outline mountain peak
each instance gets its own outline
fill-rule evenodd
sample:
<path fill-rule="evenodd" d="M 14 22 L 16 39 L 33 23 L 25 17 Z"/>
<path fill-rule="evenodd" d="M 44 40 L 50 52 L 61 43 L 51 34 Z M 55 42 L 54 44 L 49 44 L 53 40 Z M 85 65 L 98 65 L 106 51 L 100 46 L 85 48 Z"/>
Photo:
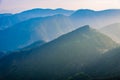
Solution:
<path fill-rule="evenodd" d="M 57 10 L 65 10 L 62 8 L 56 8 L 58 9 L 54 9 Z"/>
<path fill-rule="evenodd" d="M 89 31 L 91 29 L 89 25 L 84 25 L 86 26 L 83 26 L 77 29 L 77 31 Z"/>
<path fill-rule="evenodd" d="M 80 35 L 88 33 L 95 32 L 94 29 L 93 29 L 88 25 L 84 25 L 86 26 L 83 26 L 71 32 L 70 34 L 71 36 L 71 34 L 77 36 L 75 35 Z"/>
<path fill-rule="evenodd" d="M 81 17 L 85 16 L 89 16 L 95 13 L 95 11 L 87 9 L 82 9 L 78 10 L 70 16 L 78 17 L 81 16 Z"/>
<path fill-rule="evenodd" d="M 78 14 L 79 12 L 79 14 L 84 13 L 91 13 L 95 12 L 95 11 L 87 9 L 79 9 L 81 10 L 77 10 L 74 14 Z"/>
<path fill-rule="evenodd" d="M 79 29 L 90 29 L 90 26 L 88 25 L 84 25 L 86 26 L 83 26 Z"/>

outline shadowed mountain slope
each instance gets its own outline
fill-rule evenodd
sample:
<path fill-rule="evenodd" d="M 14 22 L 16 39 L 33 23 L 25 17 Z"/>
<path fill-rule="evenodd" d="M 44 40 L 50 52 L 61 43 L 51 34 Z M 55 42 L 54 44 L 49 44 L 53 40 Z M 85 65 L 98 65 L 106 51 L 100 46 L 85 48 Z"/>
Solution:
<path fill-rule="evenodd" d="M 116 46 L 116 43 L 113 41 L 108 37 L 91 28 L 87 25 L 86 25 L 74 31 L 64 35 L 44 45 L 40 47 L 35 48 L 27 51 L 21 51 L 13 53 L 7 56 L 0 61 L 0 78 L 3 80 L 26 80 L 63 80 L 65 79 L 72 74 L 82 71 L 84 68 L 85 67 L 95 62 L 100 58 L 101 54 L 108 50 Z"/>

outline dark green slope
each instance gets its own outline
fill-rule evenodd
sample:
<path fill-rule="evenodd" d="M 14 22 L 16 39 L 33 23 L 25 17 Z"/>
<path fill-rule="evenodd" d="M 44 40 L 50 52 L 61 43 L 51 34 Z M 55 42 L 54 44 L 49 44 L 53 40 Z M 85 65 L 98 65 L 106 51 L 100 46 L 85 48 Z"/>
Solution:
<path fill-rule="evenodd" d="M 108 37 L 104 35 L 93 29 L 92 30 L 89 26 L 85 26 L 83 27 L 78 29 L 72 32 L 62 36 L 55 40 L 42 46 L 28 51 L 24 51 L 13 53 L 7 56 L 0 61 L 0 78 L 3 80 L 61 80 L 65 79 L 69 76 L 73 74 L 81 71 L 82 72 L 84 68 L 92 63 L 96 62 L 97 58 L 98 60 L 99 58 L 103 52 L 116 46 L 116 43 L 114 42 Z"/>
<path fill-rule="evenodd" d="M 95 77 L 99 77 L 104 79 L 105 77 L 107 79 L 108 77 L 108 80 L 119 80 L 120 76 L 119 78 L 120 74 L 120 61 L 119 63 L 120 57 L 120 47 L 116 48 L 107 52 L 104 54 L 103 55 L 101 59 L 95 64 L 90 67 L 88 71 L 91 70 L 91 72 L 94 72 L 89 74 L 91 74 Z"/>

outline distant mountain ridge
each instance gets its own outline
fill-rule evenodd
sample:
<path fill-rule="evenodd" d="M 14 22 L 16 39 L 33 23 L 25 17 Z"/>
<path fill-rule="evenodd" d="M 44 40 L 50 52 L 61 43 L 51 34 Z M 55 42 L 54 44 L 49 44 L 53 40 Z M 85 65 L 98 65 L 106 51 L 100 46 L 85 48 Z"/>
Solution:
<path fill-rule="evenodd" d="M 120 22 L 120 14 L 119 16 L 120 12 L 120 9 L 111 9 L 99 11 L 97 11 L 86 9 L 82 9 L 80 10 L 79 10 L 75 12 L 71 15 L 71 19 L 74 20 L 72 21 L 78 25 L 82 25 L 80 26 L 84 25 L 89 24 L 89 25 L 94 27 L 95 28 L 101 28 L 101 27 L 109 25 L 109 24 L 118 23 Z"/>
<path fill-rule="evenodd" d="M 28 14 L 31 16 L 30 14 L 35 14 L 39 16 L 40 17 L 52 16 L 55 15 L 60 14 L 68 16 L 72 14 L 73 12 L 74 14 L 74 10 L 68 10 L 60 8 L 54 9 L 45 9 L 35 8 L 37 9 L 33 9 L 21 12 L 22 13 L 17 13 L 19 14 L 23 14 L 21 15 L 25 14 L 23 15 Z"/>
<path fill-rule="evenodd" d="M 3 13 L 5 14 L 0 14 L 0 18 L 3 17 L 13 15 L 10 13 Z"/>
<path fill-rule="evenodd" d="M 37 17 L 42 17 L 51 16 L 55 15 L 60 14 L 68 16 L 70 16 L 74 23 L 79 26 L 82 26 L 87 24 L 93 26 L 93 27 L 98 26 L 97 28 L 105 26 L 110 24 L 119 22 L 120 20 L 119 21 L 120 15 L 119 17 L 120 11 L 119 9 L 111 9 L 99 11 L 95 11 L 87 9 L 82 9 L 75 11 L 71 10 L 67 10 L 59 8 L 54 10 L 52 9 L 41 9 L 37 8 L 35 9 L 24 11 L 23 12 L 12 15 L 7 16 L 3 17 L 0 18 L 1 22 L 0 23 L 0 28 L 3 29 L 7 28 L 11 26 L 15 25 L 15 24 L 20 22 L 26 20 Z"/>
<path fill-rule="evenodd" d="M 7 16 L 0 18 L 1 22 L 0 20 L 0 29 L 4 29 L 14 25 L 22 21 L 23 21 L 33 18 L 39 17 L 43 17 L 57 15 L 58 14 L 67 15 L 67 16 L 72 14 L 74 11 L 73 10 L 69 10 L 59 9 L 59 8 L 54 10 L 52 9 L 43 9 L 37 8 L 35 9 L 24 11 L 23 12 L 12 15 Z"/>

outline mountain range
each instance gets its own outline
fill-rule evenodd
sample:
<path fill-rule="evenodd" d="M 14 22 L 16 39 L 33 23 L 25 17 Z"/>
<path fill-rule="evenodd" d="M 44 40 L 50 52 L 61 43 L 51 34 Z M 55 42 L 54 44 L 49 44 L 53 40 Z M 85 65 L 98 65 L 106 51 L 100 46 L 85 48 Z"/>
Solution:
<path fill-rule="evenodd" d="M 55 10 L 49 9 L 41 9 L 37 8 L 35 9 L 29 10 L 21 12 L 22 13 L 17 13 L 12 15 L 11 13 L 11 15 L 9 14 L 6 16 L 0 17 L 1 22 L 0 23 L 0 29 L 2 30 L 12 26 L 22 21 L 28 20 L 32 18 L 41 17 L 53 16 L 54 15 L 61 14 L 67 16 L 69 16 L 74 23 L 78 26 L 82 26 L 88 24 L 96 28 L 101 28 L 101 27 L 109 25 L 109 24 L 118 23 L 120 21 L 119 17 L 120 19 L 119 13 L 120 15 L 120 10 L 118 9 L 112 9 L 100 11 L 95 11 L 87 9 L 82 9 L 74 11 L 72 10 L 67 10 L 61 9 L 59 8 Z M 4 15 L 6 14 L 2 14 L 0 15 Z"/>
<path fill-rule="evenodd" d="M 75 10 L 67 10 L 59 8 L 57 9 L 41 9 L 37 8 L 33 9 L 14 14 L 8 13 L 0 14 L 0 80 L 120 80 L 120 72 L 119 68 L 120 68 L 119 60 L 120 54 L 119 56 L 120 50 L 120 9 L 111 9 L 107 10 L 97 11 L 86 9 L 82 9 L 74 11 Z"/>
<path fill-rule="evenodd" d="M 85 9 L 78 10 L 76 11 L 60 9 L 53 10 L 51 9 L 33 9 L 31 10 L 23 11 L 23 12 L 15 14 L 2 14 L 0 15 L 5 15 L 7 16 L 0 17 L 0 28 L 1 26 L 0 35 L 0 51 L 11 51 L 22 48 L 26 47 L 31 44 L 35 42 L 40 40 L 41 41 L 48 42 L 53 40 L 60 36 L 76 29 L 83 25 L 90 25 L 94 28 L 100 29 L 107 25 L 109 25 L 113 23 L 119 22 L 120 16 L 119 17 L 120 10 L 118 9 L 113 9 L 101 11 L 96 11 Z M 106 34 L 104 34 L 110 37 L 112 37 L 108 35 Z M 119 32 L 118 30 L 117 32 Z M 17 44 L 14 44 L 15 43 Z"/>
<path fill-rule="evenodd" d="M 120 17 L 119 13 L 120 15 L 120 10 L 118 9 L 112 9 L 100 11 L 96 11 L 87 9 L 80 9 L 82 10 L 78 10 L 75 12 L 70 16 L 74 23 L 75 22 L 77 25 L 82 26 L 88 24 L 93 27 L 95 28 L 99 28 L 98 29 L 111 24 L 118 23 L 120 22 Z"/>
<path fill-rule="evenodd" d="M 32 18 L 41 17 L 51 16 L 59 14 L 66 15 L 66 16 L 70 15 L 75 11 L 71 10 L 65 10 L 60 8 L 55 10 L 49 9 L 41 9 L 37 8 L 35 9 L 29 10 L 21 12 L 22 13 L 18 13 L 11 15 L 9 15 L 1 17 L 0 18 L 1 22 L 0 20 L 0 29 L 2 30 L 12 26 L 22 21 L 24 21 Z M 1 15 L 3 15 L 2 13 Z"/>
<path fill-rule="evenodd" d="M 99 59 L 100 59 L 102 54 L 118 45 L 110 38 L 96 30 L 91 28 L 87 25 L 80 28 L 62 36 L 52 41 L 41 46 L 38 46 L 29 50 L 21 51 L 14 52 L 8 55 L 0 60 L 0 78 L 3 80 L 26 80 L 62 80 L 67 79 L 67 77 L 71 75 L 80 71 L 82 72 L 86 66 L 88 66 L 93 63 L 94 63 Z"/>
<path fill-rule="evenodd" d="M 21 48 L 25 47 L 35 42 L 40 40 L 41 41 L 48 42 L 55 39 L 60 36 L 71 31 L 75 29 L 74 24 L 72 24 L 71 19 L 70 21 L 69 17 L 61 15 L 53 15 L 55 16 L 50 16 L 43 18 L 44 17 L 33 18 L 26 21 L 24 21 L 13 26 L 4 30 L 1 30 L 0 33 L 0 51 L 11 51 Z"/>

